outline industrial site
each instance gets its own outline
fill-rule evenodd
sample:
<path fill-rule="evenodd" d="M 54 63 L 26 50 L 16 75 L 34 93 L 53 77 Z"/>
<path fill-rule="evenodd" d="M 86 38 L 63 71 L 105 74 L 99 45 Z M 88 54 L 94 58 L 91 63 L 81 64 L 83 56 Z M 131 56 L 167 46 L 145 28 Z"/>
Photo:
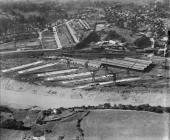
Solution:
<path fill-rule="evenodd" d="M 58 0 L 42 1 L 37 0 L 11 1 L 0 1 L 0 80 L 1 84 L 0 89 L 0 139 L 5 140 L 101 140 L 170 140 L 170 76 L 169 72 L 170 68 L 170 2 L 167 0 L 141 0 L 137 1 L 131 0 L 80 0 L 66 0 L 62 1 Z"/>

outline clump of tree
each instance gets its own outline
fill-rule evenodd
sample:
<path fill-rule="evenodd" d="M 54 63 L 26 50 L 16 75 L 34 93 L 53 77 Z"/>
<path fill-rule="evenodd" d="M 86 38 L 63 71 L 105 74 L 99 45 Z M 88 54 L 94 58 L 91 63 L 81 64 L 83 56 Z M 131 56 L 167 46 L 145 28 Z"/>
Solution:
<path fill-rule="evenodd" d="M 94 31 L 92 32 L 83 40 L 75 46 L 75 49 L 81 49 L 85 48 L 92 42 L 98 42 L 100 40 L 100 36 Z"/>
<path fill-rule="evenodd" d="M 144 111 L 150 112 L 161 113 L 165 113 L 163 112 L 170 113 L 170 107 L 154 106 L 148 105 L 150 104 L 136 105 L 138 106 L 132 105 L 125 105 L 121 104 L 115 105 L 117 104 L 113 105 L 109 104 L 111 103 L 104 103 L 106 104 L 102 104 L 97 106 L 89 106 L 75 107 L 73 108 L 84 109 L 114 109 L 129 110 Z"/>
<path fill-rule="evenodd" d="M 57 20 L 58 19 L 63 19 L 67 18 L 67 11 L 61 6 L 57 5 L 57 3 L 51 2 L 40 3 L 40 4 L 25 2 L 14 2 L 12 3 L 4 3 L 0 4 L 0 9 L 7 15 L 9 15 L 14 18 L 11 18 L 7 17 L 6 19 L 2 19 L 2 21 L 0 21 L 0 33 L 7 33 L 8 31 L 13 29 L 17 27 L 17 25 L 18 23 L 20 27 L 22 23 L 23 24 L 29 26 L 30 26 L 33 28 L 39 28 L 41 29 L 45 27 L 46 25 L 51 23 Z"/>
<path fill-rule="evenodd" d="M 14 2 L 10 3 L 2 3 L 0 8 L 4 11 L 8 12 L 9 11 L 12 9 L 17 9 L 23 12 L 34 11 L 38 8 L 38 5 L 33 3 L 21 2 Z"/>
<path fill-rule="evenodd" d="M 95 78 L 97 74 L 97 73 L 100 69 L 100 67 L 94 68 L 96 67 L 90 67 L 89 65 L 89 61 L 86 61 L 84 65 L 87 70 L 91 73 L 92 81 L 93 82 L 97 81 L 95 79 Z"/>
<path fill-rule="evenodd" d="M 142 37 L 136 40 L 135 40 L 134 44 L 136 44 L 134 45 L 140 48 L 144 48 L 152 46 L 151 45 L 151 43 L 150 38 L 149 38 L 145 36 Z"/>
<path fill-rule="evenodd" d="M 44 127 L 40 126 L 42 125 L 36 124 L 32 126 L 31 131 L 33 136 L 38 137 L 44 136 L 45 132 Z"/>
<path fill-rule="evenodd" d="M 17 121 L 14 119 L 8 119 L 0 123 L 0 127 L 3 128 L 11 129 L 20 130 L 29 130 L 32 128 L 26 127 L 25 127 L 23 122 L 21 121 Z"/>
<path fill-rule="evenodd" d="M 109 40 L 119 40 L 123 42 L 125 42 L 127 40 L 124 38 L 115 31 L 109 31 L 107 35 L 104 40 L 108 41 Z"/>
<path fill-rule="evenodd" d="M 2 112 L 13 113 L 12 110 L 5 106 L 0 106 L 0 112 Z"/>

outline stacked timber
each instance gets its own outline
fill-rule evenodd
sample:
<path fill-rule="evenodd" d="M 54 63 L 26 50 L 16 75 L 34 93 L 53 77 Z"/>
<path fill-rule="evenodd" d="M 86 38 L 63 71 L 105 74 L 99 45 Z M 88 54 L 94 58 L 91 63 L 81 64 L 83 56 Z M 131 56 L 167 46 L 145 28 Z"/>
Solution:
<path fill-rule="evenodd" d="M 138 63 L 143 64 L 145 64 L 150 65 L 152 62 L 153 61 L 147 60 L 136 59 L 132 58 L 126 57 L 123 59 L 125 60 Z"/>
<path fill-rule="evenodd" d="M 91 77 L 87 78 L 79 79 L 67 81 L 62 81 L 62 84 L 73 84 L 71 83 L 76 84 L 77 83 L 78 84 L 82 82 L 90 82 L 94 79 Z M 106 75 L 102 76 L 95 77 L 95 80 L 105 80 L 111 77 L 113 75 L 107 75 L 105 76 Z"/>
<path fill-rule="evenodd" d="M 88 65 L 91 67 L 95 67 L 97 68 L 102 64 L 100 63 L 102 62 L 93 60 L 87 61 L 89 60 L 82 59 L 70 58 L 72 64 L 85 65 L 86 62 L 88 61 Z"/>
<path fill-rule="evenodd" d="M 5 73 L 11 72 L 19 70 L 33 66 L 35 66 L 43 63 L 43 61 L 39 61 L 35 62 L 23 65 L 11 68 L 2 70 L 2 71 L 0 72 Z"/>
<path fill-rule="evenodd" d="M 87 72 L 83 73 L 73 74 L 61 76 L 50 77 L 43 79 L 46 81 L 55 81 L 68 80 L 72 80 L 76 78 L 79 78 L 91 76 L 91 73 L 90 72 Z"/>
<path fill-rule="evenodd" d="M 102 59 L 102 64 L 107 65 L 113 66 L 120 67 L 128 69 L 143 71 L 149 66 L 152 64 L 152 61 L 148 61 L 139 59 L 130 58 L 126 57 L 124 60 L 114 59 Z"/>
<path fill-rule="evenodd" d="M 62 70 L 58 71 L 60 70 L 56 71 L 48 72 L 42 73 L 35 75 L 38 77 L 44 77 L 54 75 L 64 74 L 74 72 L 78 70 L 79 69 L 69 69 L 67 70 Z"/>
<path fill-rule="evenodd" d="M 115 83 L 119 83 L 130 82 L 141 80 L 141 78 L 140 77 L 137 77 L 133 78 L 129 78 L 118 80 L 117 79 L 114 83 L 113 81 L 113 80 L 105 82 L 93 83 L 91 83 L 86 85 L 75 87 L 78 89 L 84 89 L 97 86 L 105 86 Z"/>
<path fill-rule="evenodd" d="M 19 71 L 18 70 L 18 74 L 23 74 L 35 71 L 41 69 L 54 66 L 58 64 L 58 62 L 56 63 L 51 63 L 39 66 L 27 69 Z"/>

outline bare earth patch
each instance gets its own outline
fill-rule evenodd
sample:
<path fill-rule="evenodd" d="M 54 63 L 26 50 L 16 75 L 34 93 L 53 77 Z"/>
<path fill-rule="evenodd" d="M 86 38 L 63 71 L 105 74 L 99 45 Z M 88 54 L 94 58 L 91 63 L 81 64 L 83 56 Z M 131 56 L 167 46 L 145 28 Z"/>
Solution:
<path fill-rule="evenodd" d="M 35 106 L 33 105 L 39 106 L 43 108 L 58 107 L 70 107 L 74 106 L 91 105 L 95 105 L 102 104 L 106 102 L 110 102 L 112 104 L 133 104 L 131 105 L 149 104 L 155 106 L 159 105 L 164 106 L 170 106 L 170 102 L 168 102 L 170 99 L 170 95 L 166 91 L 161 93 L 159 92 L 146 92 L 138 93 L 140 92 L 124 93 L 119 93 L 116 89 L 112 91 L 102 91 L 96 90 L 92 91 L 80 90 L 74 90 L 71 88 L 56 87 L 52 87 L 40 86 L 14 80 L 9 78 L 5 78 L 1 77 L 1 104 L 7 105 L 14 106 L 18 108 L 22 107 L 26 107 Z"/>

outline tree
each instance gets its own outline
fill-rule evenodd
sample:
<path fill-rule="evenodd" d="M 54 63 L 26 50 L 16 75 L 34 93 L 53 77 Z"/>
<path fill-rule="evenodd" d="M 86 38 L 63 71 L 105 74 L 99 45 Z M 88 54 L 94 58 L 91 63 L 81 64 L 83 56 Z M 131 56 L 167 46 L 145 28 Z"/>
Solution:
<path fill-rule="evenodd" d="M 70 63 L 71 65 L 70 60 L 71 59 L 66 59 L 67 63 L 67 68 L 70 68 Z"/>
<path fill-rule="evenodd" d="M 112 77 L 113 83 L 117 84 L 116 83 L 116 73 L 112 73 L 114 72 L 110 73 L 112 74 Z"/>
<path fill-rule="evenodd" d="M 134 41 L 134 44 L 138 47 L 142 49 L 143 48 L 150 47 L 151 46 L 151 42 L 149 37 L 144 36 L 140 38 L 138 38 L 138 39 Z"/>
<path fill-rule="evenodd" d="M 105 68 L 105 75 L 109 74 L 113 75 L 112 76 L 113 83 L 116 83 L 116 79 L 117 79 L 116 73 L 109 69 L 107 65 L 102 66 Z"/>
<path fill-rule="evenodd" d="M 63 140 L 64 138 L 64 136 L 60 136 L 59 135 L 58 140 Z"/>
<path fill-rule="evenodd" d="M 94 31 L 92 32 L 88 35 L 88 36 L 75 46 L 75 49 L 81 49 L 86 47 L 92 42 L 96 42 L 100 40 L 100 36 Z"/>
<path fill-rule="evenodd" d="M 89 64 L 88 66 L 89 60 L 87 60 L 84 65 L 87 70 L 89 70 Z"/>
<path fill-rule="evenodd" d="M 92 81 L 93 82 L 95 82 L 95 78 L 98 71 L 99 71 L 100 67 L 94 68 L 96 67 L 91 68 L 93 67 L 89 67 L 89 61 L 90 60 L 86 61 L 84 65 L 87 70 L 91 73 Z"/>
<path fill-rule="evenodd" d="M 105 75 L 106 77 L 109 72 L 109 69 L 107 65 L 102 66 L 104 67 L 105 71 Z"/>
<path fill-rule="evenodd" d="M 108 109 L 111 108 L 111 104 L 109 103 L 105 103 L 104 106 L 104 108 Z"/>
<path fill-rule="evenodd" d="M 98 68 L 96 71 L 96 69 L 92 69 L 94 70 L 91 70 L 92 82 L 95 82 L 95 78 L 97 71 L 98 73 Z"/>
<path fill-rule="evenodd" d="M 108 70 L 108 73 L 112 75 L 112 79 L 114 84 L 116 84 L 116 80 L 117 78 L 116 73 L 111 70 Z"/>

